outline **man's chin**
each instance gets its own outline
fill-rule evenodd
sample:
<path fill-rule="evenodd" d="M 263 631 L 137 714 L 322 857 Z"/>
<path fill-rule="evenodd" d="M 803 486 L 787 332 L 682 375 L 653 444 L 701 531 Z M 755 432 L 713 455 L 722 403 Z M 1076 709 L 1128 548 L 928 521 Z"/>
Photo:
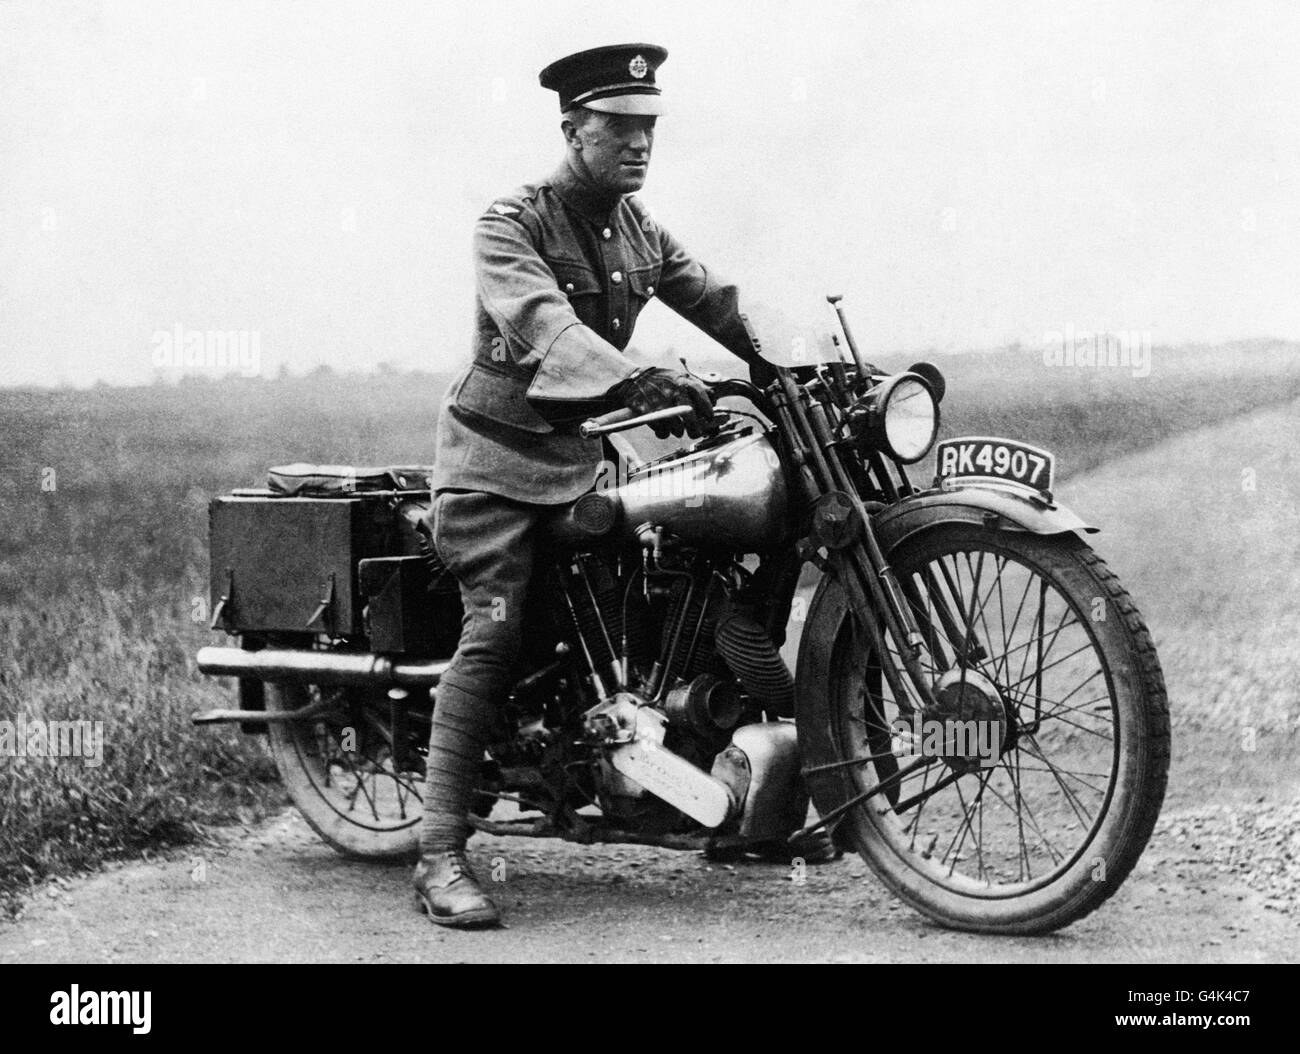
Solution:
<path fill-rule="evenodd" d="M 625 193 L 635 192 L 642 188 L 646 180 L 647 170 L 646 166 L 636 167 L 622 166 L 616 176 L 615 181 L 620 192 Z"/>

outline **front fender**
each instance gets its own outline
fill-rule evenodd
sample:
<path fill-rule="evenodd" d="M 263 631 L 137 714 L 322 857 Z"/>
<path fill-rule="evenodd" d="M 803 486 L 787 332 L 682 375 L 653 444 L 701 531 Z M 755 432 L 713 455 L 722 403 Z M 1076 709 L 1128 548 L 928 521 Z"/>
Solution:
<path fill-rule="evenodd" d="M 1046 535 L 1075 532 L 1094 533 L 1099 529 L 1089 525 L 1068 508 L 1010 488 L 973 484 L 962 484 L 943 490 L 929 491 L 906 498 L 882 510 L 872 518 L 873 529 L 882 550 L 887 553 L 895 546 L 917 532 L 942 523 L 979 523 L 1007 530 L 1019 530 Z"/>

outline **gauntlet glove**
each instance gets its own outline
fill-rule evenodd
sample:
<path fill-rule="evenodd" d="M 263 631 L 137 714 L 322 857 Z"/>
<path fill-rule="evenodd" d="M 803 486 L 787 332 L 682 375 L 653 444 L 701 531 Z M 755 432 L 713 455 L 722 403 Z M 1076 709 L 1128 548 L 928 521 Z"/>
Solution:
<path fill-rule="evenodd" d="M 684 432 L 693 438 L 701 435 L 713 416 L 713 410 L 706 386 L 697 378 L 688 373 L 672 371 L 657 367 L 643 367 L 611 388 L 608 394 L 638 415 L 678 405 L 693 407 L 694 413 L 691 417 L 666 419 L 649 425 L 660 439 L 670 436 L 680 437 Z"/>

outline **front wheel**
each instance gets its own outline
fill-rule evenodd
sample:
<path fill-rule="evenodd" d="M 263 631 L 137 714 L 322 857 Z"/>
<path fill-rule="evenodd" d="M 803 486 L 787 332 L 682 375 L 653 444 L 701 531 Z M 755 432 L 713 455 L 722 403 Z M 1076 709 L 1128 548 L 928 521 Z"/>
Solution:
<path fill-rule="evenodd" d="M 922 713 L 917 697 L 895 698 L 849 602 L 850 587 L 828 574 L 810 610 L 800 655 L 800 740 L 810 787 L 821 815 L 838 815 L 837 839 L 858 851 L 894 894 L 931 918 L 952 928 L 986 933 L 1031 934 L 1049 932 L 1083 917 L 1110 897 L 1133 868 L 1151 835 L 1165 792 L 1170 753 L 1168 708 L 1162 674 L 1148 631 L 1131 599 L 1099 557 L 1074 535 L 1042 536 L 972 524 L 938 526 L 905 538 L 888 559 L 927 641 L 925 665 L 937 705 Z M 891 642 L 883 661 L 899 662 Z"/>

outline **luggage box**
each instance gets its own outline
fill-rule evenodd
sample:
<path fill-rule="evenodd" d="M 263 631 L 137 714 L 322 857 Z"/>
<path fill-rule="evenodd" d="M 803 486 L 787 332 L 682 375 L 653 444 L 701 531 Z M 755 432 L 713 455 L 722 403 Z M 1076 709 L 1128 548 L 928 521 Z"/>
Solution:
<path fill-rule="evenodd" d="M 359 590 L 358 567 L 362 559 L 402 554 L 404 549 L 390 504 L 363 496 L 322 498 L 236 495 L 214 499 L 210 505 L 211 589 L 215 626 L 231 632 L 325 633 L 335 637 L 362 635 L 364 599 Z"/>

